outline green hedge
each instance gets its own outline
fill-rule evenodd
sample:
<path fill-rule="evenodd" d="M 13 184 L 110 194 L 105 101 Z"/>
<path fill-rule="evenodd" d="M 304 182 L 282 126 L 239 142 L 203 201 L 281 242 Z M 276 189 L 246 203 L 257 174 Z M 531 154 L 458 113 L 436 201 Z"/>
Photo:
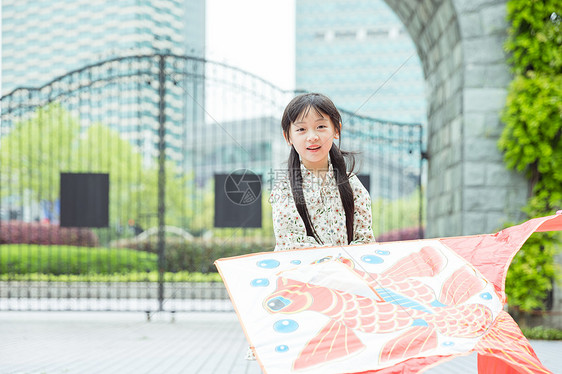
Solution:
<path fill-rule="evenodd" d="M 132 272 L 148 272 L 157 270 L 157 256 L 153 254 L 140 252 L 129 249 L 101 248 L 66 246 L 49 246 L 26 244 L 11 244 L 7 245 L 0 245 L 0 274 L 50 274 L 54 275 L 73 274 L 124 274 Z"/>
<path fill-rule="evenodd" d="M 160 274 L 155 270 L 148 272 L 133 272 L 122 274 L 74 274 L 68 275 L 64 274 L 60 275 L 34 273 L 30 274 L 17 274 L 7 273 L 0 274 L 0 281 L 33 281 L 44 282 L 48 281 L 53 282 L 158 282 Z M 174 273 L 168 272 L 164 272 L 164 282 L 189 282 L 193 283 L 206 282 L 222 282 L 221 276 L 217 273 L 208 273 L 204 274 L 184 271 Z"/>
<path fill-rule="evenodd" d="M 528 339 L 547 340 L 562 340 L 562 330 L 550 328 L 545 328 L 541 326 L 530 328 L 522 328 L 523 333 Z"/>
<path fill-rule="evenodd" d="M 109 248 L 76 247 L 72 246 L 47 246 L 27 244 L 18 244 L 0 245 L 0 274 L 39 274 L 62 275 L 105 274 L 124 274 L 158 272 L 158 247 L 156 237 L 144 241 L 132 240 L 123 240 L 115 243 Z M 179 237 L 166 238 L 164 271 L 172 273 L 216 273 L 218 269 L 214 265 L 214 261 L 220 258 L 237 256 L 255 252 L 269 251 L 273 250 L 274 244 L 270 242 L 257 239 L 198 239 L 186 240 Z"/>
<path fill-rule="evenodd" d="M 250 253 L 272 251 L 274 248 L 274 244 L 271 240 L 267 240 L 256 238 L 227 238 L 223 239 L 219 238 L 208 239 L 196 238 L 188 240 L 176 237 L 167 237 L 165 248 L 165 262 L 164 267 L 166 271 L 174 272 L 183 271 L 207 273 L 218 271 L 214 265 L 214 261 L 221 258 L 243 255 Z M 114 242 L 111 245 L 115 247 L 135 249 L 140 252 L 147 252 L 155 255 L 158 251 L 158 243 L 156 237 L 151 237 L 142 241 L 135 239 L 127 239 Z"/>

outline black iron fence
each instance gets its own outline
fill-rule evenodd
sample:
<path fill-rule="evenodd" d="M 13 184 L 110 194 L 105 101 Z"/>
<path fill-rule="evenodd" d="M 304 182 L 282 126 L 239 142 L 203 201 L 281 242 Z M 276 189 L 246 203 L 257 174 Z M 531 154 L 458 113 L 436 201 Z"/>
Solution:
<path fill-rule="evenodd" d="M 269 192 L 288 152 L 280 131 L 280 114 L 294 93 L 284 91 L 253 75 L 226 65 L 190 57 L 167 55 L 120 57 L 75 70 L 39 88 L 20 88 L 3 97 L 0 128 L 0 310 L 231 310 L 230 302 L 212 262 L 218 258 L 274 249 Z M 359 151 L 361 178 L 373 197 L 373 228 L 379 240 L 409 239 L 423 236 L 421 179 L 422 129 L 420 124 L 400 124 L 371 119 L 342 109 L 344 120 L 342 148 Z M 245 190 L 234 189 L 244 180 Z"/>

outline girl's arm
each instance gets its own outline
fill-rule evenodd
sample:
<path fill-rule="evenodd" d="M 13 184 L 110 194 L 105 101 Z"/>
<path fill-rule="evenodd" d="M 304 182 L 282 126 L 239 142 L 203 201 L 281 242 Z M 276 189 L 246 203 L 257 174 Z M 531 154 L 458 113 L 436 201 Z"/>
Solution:
<path fill-rule="evenodd" d="M 372 230 L 372 223 L 371 200 L 368 192 L 356 176 L 355 175 L 350 178 L 350 183 L 353 190 L 355 210 L 354 217 L 354 237 L 350 244 L 357 244 L 372 243 L 376 241 Z"/>
<path fill-rule="evenodd" d="M 305 226 L 297 210 L 291 193 L 290 192 L 290 187 L 281 183 L 273 189 L 270 198 L 270 202 L 272 206 L 272 211 L 273 225 L 276 242 L 275 251 L 302 248 L 320 247 L 323 246 L 316 241 L 314 237 L 306 235 L 306 231 Z"/>

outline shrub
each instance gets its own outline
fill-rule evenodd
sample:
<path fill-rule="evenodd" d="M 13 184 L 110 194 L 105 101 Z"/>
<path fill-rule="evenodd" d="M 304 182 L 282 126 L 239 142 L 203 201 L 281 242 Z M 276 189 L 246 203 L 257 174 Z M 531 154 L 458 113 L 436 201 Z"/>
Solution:
<path fill-rule="evenodd" d="M 509 0 L 507 4 L 507 17 L 510 23 L 509 34 L 505 47 L 510 54 L 511 69 L 515 76 L 509 87 L 502 119 L 505 124 L 498 146 L 503 151 L 506 167 L 525 173 L 529 179 L 529 199 L 523 210 L 528 218 L 550 215 L 562 208 L 562 92 L 562 40 L 560 6 L 557 0 L 534 1 L 522 0 Z M 553 260 L 562 236 L 558 233 L 535 233 L 523 246 L 514 259 L 507 274 L 506 287 L 510 307 L 516 307 L 525 312 L 546 308 L 545 301 L 554 281 L 561 278 Z"/>
<path fill-rule="evenodd" d="M 546 308 L 545 300 L 548 294 L 552 289 L 553 284 L 552 280 L 557 278 L 558 267 L 554 261 L 554 258 L 557 251 L 556 242 L 558 241 L 556 233 L 545 232 L 543 233 L 534 233 L 525 243 L 517 254 L 513 259 L 508 271 L 505 285 L 510 307 L 516 307 L 523 311 L 530 311 Z"/>
<path fill-rule="evenodd" d="M 372 202 L 373 228 L 374 234 L 377 239 L 383 235 L 387 235 L 387 233 L 415 227 L 424 226 L 423 213 L 420 218 L 420 207 L 423 208 L 422 202 L 420 199 L 420 190 L 418 189 L 407 196 L 404 196 L 399 199 L 392 199 L 374 198 Z M 422 222 L 419 221 L 422 217 Z"/>
<path fill-rule="evenodd" d="M 68 228 L 55 225 L 36 222 L 8 221 L 0 221 L 0 244 L 28 244 L 51 245 L 63 245 L 76 246 L 95 247 L 99 245 L 99 241 L 97 236 L 92 230 L 85 228 Z"/>
<path fill-rule="evenodd" d="M 528 339 L 549 340 L 562 340 L 562 330 L 550 328 L 545 328 L 541 326 L 530 328 L 522 328 L 523 333 Z"/>
<path fill-rule="evenodd" d="M 84 274 L 64 274 L 58 275 L 37 273 L 27 274 L 0 273 L 0 281 L 11 281 L 60 282 L 158 282 L 160 278 L 160 273 L 156 270 L 151 271 L 105 274 L 96 274 L 92 273 Z M 213 282 L 218 283 L 223 281 L 218 273 L 196 273 L 183 271 L 175 273 L 164 273 L 164 282 L 187 282 L 194 283 Z"/>
<path fill-rule="evenodd" d="M 508 31 L 509 35 L 505 45 L 506 49 L 511 53 L 509 59 L 514 73 L 520 75 L 530 70 L 539 71 L 549 74 L 559 74 L 562 69 L 562 51 L 560 47 L 562 43 L 560 4 L 558 0 L 531 1 L 527 0 L 510 0 L 507 4 L 508 18 L 511 24 Z"/>
<path fill-rule="evenodd" d="M 157 255 L 127 249 L 103 248 L 94 248 L 70 246 L 48 246 L 28 244 L 9 244 L 0 246 L 0 274 L 50 274 L 54 275 L 73 274 L 124 274 L 132 272 L 145 272 L 157 270 Z"/>
<path fill-rule="evenodd" d="M 408 227 L 410 228 L 405 228 L 393 230 L 379 235 L 375 238 L 379 242 L 385 242 L 396 241 L 409 240 L 422 239 L 424 236 L 424 227 Z"/>
<path fill-rule="evenodd" d="M 208 239 L 200 238 L 186 239 L 178 237 L 166 237 L 165 243 L 164 262 L 164 270 L 171 272 L 184 271 L 208 273 L 218 271 L 214 265 L 214 261 L 220 258 L 236 256 L 259 252 L 272 251 L 274 247 L 274 243 L 270 240 L 266 240 L 257 238 L 232 238 L 226 239 L 216 238 Z M 158 252 L 158 242 L 156 237 L 150 237 L 144 240 L 139 240 L 134 238 L 130 239 L 121 240 L 111 243 L 111 247 L 126 248 L 157 254 Z"/>

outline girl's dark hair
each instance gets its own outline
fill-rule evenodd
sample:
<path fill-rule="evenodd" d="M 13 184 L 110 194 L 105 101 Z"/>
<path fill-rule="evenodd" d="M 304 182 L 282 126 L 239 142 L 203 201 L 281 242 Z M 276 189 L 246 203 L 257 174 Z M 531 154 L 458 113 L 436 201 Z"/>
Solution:
<path fill-rule="evenodd" d="M 312 108 L 319 114 L 323 113 L 328 115 L 337 133 L 341 135 L 341 115 L 331 100 L 324 95 L 317 93 L 307 93 L 299 95 L 292 99 L 285 109 L 281 121 L 282 129 L 286 139 L 290 140 L 290 125 L 300 118 L 306 116 Z M 346 218 L 346 224 L 348 244 L 353 240 L 354 234 L 353 224 L 354 220 L 354 201 L 353 192 L 349 182 L 349 178 L 355 166 L 354 153 L 341 150 L 334 142 L 329 152 L 334 171 L 334 174 L 340 195 Z M 305 225 L 307 234 L 315 238 L 318 243 L 323 243 L 313 226 L 307 208 L 302 187 L 302 176 L 300 164 L 300 158 L 293 145 L 288 159 L 289 177 L 294 200 L 298 211 Z M 346 160 L 347 158 L 351 169 L 348 174 Z M 341 145 L 341 136 L 339 141 Z"/>

